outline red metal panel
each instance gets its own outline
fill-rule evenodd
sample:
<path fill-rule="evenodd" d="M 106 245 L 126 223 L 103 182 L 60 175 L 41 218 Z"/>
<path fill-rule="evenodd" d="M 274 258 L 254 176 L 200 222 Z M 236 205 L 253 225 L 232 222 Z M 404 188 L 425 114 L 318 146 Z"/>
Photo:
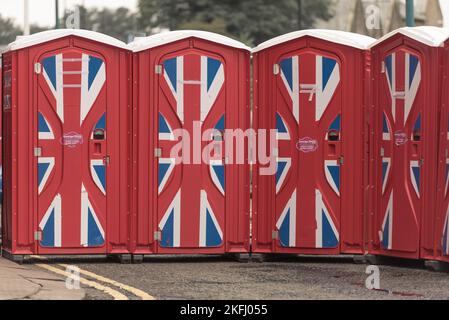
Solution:
<path fill-rule="evenodd" d="M 442 60 L 442 69 L 439 87 L 439 92 L 441 92 L 441 107 L 439 123 L 438 169 L 438 177 L 436 197 L 437 201 L 437 205 L 433 223 L 428 225 L 427 229 L 434 234 L 433 249 L 432 254 L 428 254 L 425 258 L 439 260 L 449 262 L 448 224 L 449 210 L 449 190 L 448 192 L 449 163 L 449 92 L 443 88 L 447 88 L 448 82 L 447 76 L 449 71 L 449 44 L 446 43 L 444 49 L 440 49 L 443 56 Z"/>
<path fill-rule="evenodd" d="M 309 37 L 303 37 L 262 51 L 254 55 L 255 128 L 277 130 L 278 151 L 276 149 L 277 169 L 274 175 L 263 175 L 260 170 L 264 165 L 255 165 L 253 235 L 253 248 L 255 252 L 276 252 L 318 254 L 363 253 L 363 210 L 364 174 L 363 167 L 364 133 L 365 51 L 359 50 Z M 279 73 L 273 72 L 273 65 L 279 65 Z"/>
<path fill-rule="evenodd" d="M 134 173 L 136 190 L 133 231 L 134 253 L 217 253 L 249 251 L 249 166 L 245 149 L 245 163 L 225 163 L 224 153 L 226 141 L 215 141 L 207 130 L 216 129 L 215 136 L 223 134 L 225 129 L 237 129 L 246 130 L 249 126 L 249 53 L 197 38 L 192 38 L 166 44 L 134 55 L 135 88 L 134 93 L 135 112 L 134 125 L 135 140 L 134 153 L 137 160 Z M 184 161 L 176 164 L 172 151 L 181 144 L 176 132 L 182 129 L 190 138 L 182 138 Z M 219 150 L 211 162 L 202 160 L 202 150 L 211 143 L 215 143 L 215 150 Z M 161 238 L 158 242 L 154 236 L 159 231 Z M 204 135 L 204 141 L 197 141 Z M 160 67 L 160 73 L 155 72 Z"/>
<path fill-rule="evenodd" d="M 4 110 L 5 122 L 5 149 L 10 148 L 5 164 L 7 202 L 6 219 L 12 221 L 11 237 L 13 245 L 6 249 L 13 254 L 68 254 L 123 253 L 129 252 L 129 184 L 131 140 L 130 134 L 131 116 L 130 86 L 131 54 L 127 51 L 74 36 L 47 42 L 10 53 L 16 59 L 12 61 L 13 82 L 12 107 L 10 111 Z M 35 232 L 41 232 L 41 240 L 35 240 Z M 35 72 L 36 63 L 40 63 L 40 70 Z"/>
<path fill-rule="evenodd" d="M 370 253 L 407 258 L 417 258 L 424 257 L 433 250 L 433 223 L 435 207 L 436 161 L 437 145 L 432 142 L 438 139 L 436 122 L 438 111 L 438 81 L 439 67 L 438 48 L 432 48 L 411 40 L 401 35 L 397 35 L 381 43 L 372 50 L 373 60 L 372 70 L 374 82 L 373 91 L 375 113 L 374 160 L 375 188 L 374 201 L 374 214 L 370 220 Z"/>

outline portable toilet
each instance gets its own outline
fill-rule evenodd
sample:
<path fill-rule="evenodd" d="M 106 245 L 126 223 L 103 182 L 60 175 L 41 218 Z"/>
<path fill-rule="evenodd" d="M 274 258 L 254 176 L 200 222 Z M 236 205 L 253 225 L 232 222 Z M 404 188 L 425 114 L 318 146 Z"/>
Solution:
<path fill-rule="evenodd" d="M 252 251 L 262 253 L 284 253 L 330 255 L 343 253 L 352 254 L 362 254 L 364 246 L 364 202 L 368 178 L 366 169 L 369 134 L 364 115 L 368 110 L 368 71 L 369 53 L 367 49 L 375 40 L 369 37 L 345 32 L 329 30 L 304 30 L 283 35 L 261 44 L 253 50 L 254 68 L 254 125 L 257 130 L 275 130 L 277 136 L 269 142 L 258 141 L 258 153 L 269 154 L 269 166 L 259 160 L 254 168 L 253 242 Z"/>
<path fill-rule="evenodd" d="M 131 103 L 131 54 L 124 43 L 111 37 L 91 31 L 58 29 L 21 37 L 9 45 L 3 56 L 4 178 L 4 199 L 3 252 L 18 261 L 31 254 L 129 254 L 128 212 L 130 155 Z"/>
<path fill-rule="evenodd" d="M 437 180 L 440 100 L 441 92 L 442 68 L 444 49 L 441 44 L 448 38 L 449 33 L 441 28 L 431 27 L 400 28 L 388 34 L 371 46 L 372 61 L 373 115 L 374 127 L 372 169 L 374 191 L 372 213 L 369 220 L 369 254 L 414 259 L 431 259 L 434 255 L 435 229 L 437 202 Z M 441 125 L 447 128 L 447 116 L 446 123 L 442 120 Z"/>
<path fill-rule="evenodd" d="M 133 252 L 136 256 L 149 253 L 170 254 L 183 253 L 216 254 L 249 252 L 249 185 L 248 140 L 242 137 L 250 125 L 250 49 L 243 44 L 227 37 L 207 32 L 186 30 L 169 32 L 137 39 L 128 46 L 133 50 L 134 97 L 133 118 L 134 173 L 133 245 Z M 227 132 L 236 133 L 238 141 L 232 137 L 227 139 Z M 238 150 L 233 156 L 227 149 Z"/>

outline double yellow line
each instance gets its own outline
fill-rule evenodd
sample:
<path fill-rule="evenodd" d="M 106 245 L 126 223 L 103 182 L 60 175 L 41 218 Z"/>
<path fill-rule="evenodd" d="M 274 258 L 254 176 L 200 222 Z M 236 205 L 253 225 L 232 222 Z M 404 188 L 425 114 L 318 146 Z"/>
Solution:
<path fill-rule="evenodd" d="M 77 267 L 80 273 L 81 274 L 89 278 L 93 279 L 93 281 L 80 277 L 79 280 L 81 284 L 86 285 L 95 289 L 103 292 L 111 296 L 116 300 L 129 300 L 129 298 L 125 295 L 119 291 L 105 285 L 106 284 L 113 286 L 120 289 L 120 290 L 128 292 L 142 300 L 155 300 L 155 298 L 149 294 L 139 289 L 130 286 L 105 277 L 96 274 L 92 272 L 81 269 Z M 36 264 L 36 266 L 65 277 L 73 277 L 73 274 L 55 267 L 51 265 L 43 263 Z M 66 269 L 70 266 L 66 264 L 57 264 L 61 267 Z M 33 257 L 41 260 L 45 260 L 45 258 L 34 256 Z"/>

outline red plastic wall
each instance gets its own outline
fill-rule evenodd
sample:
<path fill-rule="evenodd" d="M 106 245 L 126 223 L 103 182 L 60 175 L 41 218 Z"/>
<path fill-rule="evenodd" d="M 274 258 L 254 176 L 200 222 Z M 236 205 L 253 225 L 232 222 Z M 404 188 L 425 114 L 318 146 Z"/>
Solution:
<path fill-rule="evenodd" d="M 2 137 L 3 141 L 2 146 L 3 155 L 6 156 L 2 160 L 4 165 L 3 172 L 3 192 L 2 215 L 2 236 L 3 248 L 12 249 L 13 243 L 13 226 L 12 222 L 13 218 L 11 204 L 12 206 L 12 173 L 13 167 L 12 158 L 8 155 L 12 155 L 12 146 L 11 139 L 6 138 L 6 132 L 11 131 L 12 117 L 11 106 L 15 103 L 16 95 L 13 95 L 12 79 L 16 76 L 13 72 L 12 66 L 15 55 L 9 53 L 2 56 L 3 75 L 2 110 L 2 118 L 3 122 L 2 129 Z M 7 171 L 6 168 L 10 168 Z"/>
<path fill-rule="evenodd" d="M 437 204 L 433 224 L 428 224 L 431 229 L 428 231 L 433 231 L 434 237 L 434 253 L 432 259 L 449 262 L 448 239 L 448 223 L 449 201 L 447 182 L 448 181 L 449 149 L 449 92 L 445 89 L 448 85 L 449 65 L 449 45 L 446 41 L 444 48 L 440 50 L 444 57 L 440 60 L 442 64 L 441 68 L 440 85 L 439 89 L 441 93 L 441 100 L 439 104 L 441 108 L 438 121 L 439 129 L 438 160 L 438 177 L 436 195 Z"/>

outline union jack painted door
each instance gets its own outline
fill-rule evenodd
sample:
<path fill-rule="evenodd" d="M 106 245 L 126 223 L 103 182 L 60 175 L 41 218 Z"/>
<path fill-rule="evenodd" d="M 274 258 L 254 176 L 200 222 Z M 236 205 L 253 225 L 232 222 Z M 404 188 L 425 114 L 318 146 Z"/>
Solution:
<path fill-rule="evenodd" d="M 381 127 L 380 161 L 377 165 L 381 174 L 377 177 L 378 181 L 380 197 L 377 224 L 377 235 L 381 250 L 386 253 L 419 254 L 422 180 L 423 176 L 422 145 L 426 139 L 423 133 L 424 114 L 420 87 L 422 86 L 421 57 L 406 47 L 399 47 L 383 56 L 381 82 L 378 99 L 380 103 L 381 109 L 380 119 Z"/>
<path fill-rule="evenodd" d="M 275 223 L 278 234 L 276 246 L 286 249 L 293 248 L 308 250 L 320 249 L 325 250 L 340 250 L 340 219 L 341 197 L 342 144 L 344 140 L 342 129 L 342 120 L 341 65 L 339 60 L 335 57 L 319 51 L 305 50 L 281 58 L 278 63 L 280 74 L 277 78 L 276 111 L 275 126 L 277 130 L 277 171 L 275 177 L 276 194 L 275 209 Z"/>
<path fill-rule="evenodd" d="M 36 122 L 38 146 L 34 151 L 37 158 L 37 222 L 41 234 L 38 252 L 49 252 L 53 249 L 64 248 L 96 248 L 101 251 L 106 251 L 107 197 L 107 186 L 106 179 L 108 171 L 107 142 L 107 118 L 106 87 L 106 64 L 104 58 L 96 54 L 78 48 L 67 48 L 43 55 L 39 60 L 37 80 L 37 103 Z"/>
<path fill-rule="evenodd" d="M 225 167 L 223 153 L 224 148 L 223 135 L 226 125 L 225 75 L 224 61 L 219 57 L 206 51 L 191 49 L 161 58 L 160 65 L 163 70 L 159 77 L 158 88 L 158 152 L 158 165 L 157 228 L 161 235 L 158 248 L 158 252 L 166 252 L 175 249 L 198 249 L 217 248 L 224 251 L 225 201 L 226 190 L 225 179 Z M 211 161 L 202 161 L 202 150 L 207 145 L 211 146 Z M 183 156 L 183 162 L 176 161 L 174 154 Z M 184 130 L 181 144 L 179 130 Z M 197 142 L 203 136 L 204 142 Z M 183 150 L 178 150 L 182 144 Z"/>

